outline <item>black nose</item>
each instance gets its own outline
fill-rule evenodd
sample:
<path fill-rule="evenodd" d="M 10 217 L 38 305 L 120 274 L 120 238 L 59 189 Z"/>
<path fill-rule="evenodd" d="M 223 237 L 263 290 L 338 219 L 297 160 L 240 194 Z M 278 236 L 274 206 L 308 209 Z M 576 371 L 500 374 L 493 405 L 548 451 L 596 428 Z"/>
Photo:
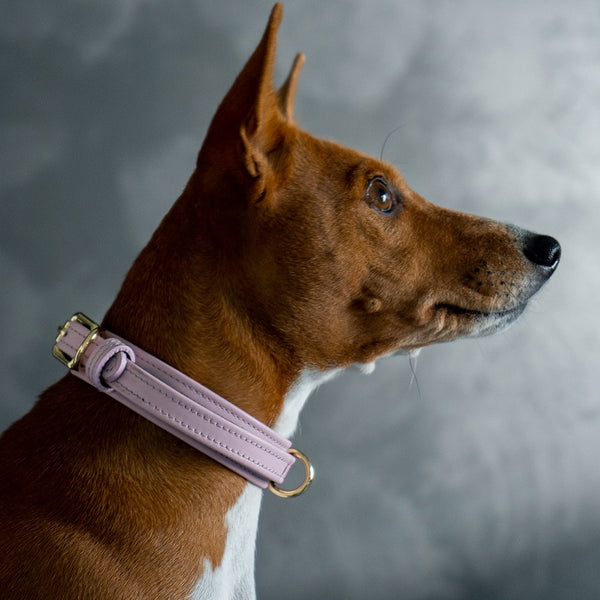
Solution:
<path fill-rule="evenodd" d="M 549 236 L 543 235 L 532 234 L 525 242 L 523 249 L 525 256 L 532 262 L 540 266 L 554 269 L 558 264 L 561 254 L 561 247 L 557 240 Z"/>

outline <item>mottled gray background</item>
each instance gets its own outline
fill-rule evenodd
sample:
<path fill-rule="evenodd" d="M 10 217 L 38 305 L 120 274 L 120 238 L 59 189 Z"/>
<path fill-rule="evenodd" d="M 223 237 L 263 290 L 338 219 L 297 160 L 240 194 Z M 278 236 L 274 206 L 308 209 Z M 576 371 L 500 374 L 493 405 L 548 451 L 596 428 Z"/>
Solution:
<path fill-rule="evenodd" d="M 375 0 L 287 0 L 281 31 L 277 75 L 282 80 L 297 49 L 308 54 L 298 91 L 297 114 L 305 129 L 378 156 L 387 133 L 399 127 L 385 147 L 385 158 L 398 166 L 414 188 L 436 203 L 508 221 L 558 237 L 564 248 L 560 269 L 517 325 L 498 337 L 427 349 L 418 359 L 415 383 L 406 358 L 384 360 L 370 377 L 351 372 L 321 389 L 306 407 L 296 444 L 315 461 L 319 477 L 308 495 L 290 503 L 266 497 L 258 548 L 258 591 L 261 598 L 574 600 L 600 597 L 600 432 L 598 282 L 600 206 L 600 4 L 596 1 Z M 77 309 L 100 318 L 112 299 L 130 263 L 184 185 L 214 109 L 260 37 L 272 0 L 169 1 L 165 0 L 32 1 L 3 3 L 0 9 L 0 311 L 2 390 L 0 429 L 27 411 L 37 393 L 63 373 L 48 351 L 57 324 Z"/>

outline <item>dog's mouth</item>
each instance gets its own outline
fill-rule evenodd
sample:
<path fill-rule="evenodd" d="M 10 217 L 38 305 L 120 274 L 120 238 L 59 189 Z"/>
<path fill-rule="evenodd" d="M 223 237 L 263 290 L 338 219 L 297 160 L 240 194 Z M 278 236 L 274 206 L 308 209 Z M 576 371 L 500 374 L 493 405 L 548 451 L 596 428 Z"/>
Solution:
<path fill-rule="evenodd" d="M 465 308 L 460 306 L 446 303 L 441 303 L 436 306 L 437 309 L 443 311 L 449 316 L 459 320 L 466 330 L 464 335 L 471 337 L 478 337 L 494 334 L 508 327 L 519 318 L 524 311 L 527 305 L 527 300 L 509 309 L 494 311 L 485 311 Z"/>

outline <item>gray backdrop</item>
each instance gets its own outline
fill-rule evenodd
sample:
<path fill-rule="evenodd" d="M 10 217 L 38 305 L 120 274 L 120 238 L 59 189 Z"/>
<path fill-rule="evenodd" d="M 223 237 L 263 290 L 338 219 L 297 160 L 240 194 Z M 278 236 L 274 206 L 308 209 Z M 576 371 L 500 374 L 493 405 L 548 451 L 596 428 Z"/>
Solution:
<path fill-rule="evenodd" d="M 418 359 L 415 382 L 406 358 L 383 360 L 371 376 L 349 373 L 323 388 L 308 402 L 296 442 L 315 461 L 319 476 L 309 494 L 293 502 L 265 499 L 258 548 L 258 591 L 261 598 L 539 599 L 590 599 L 600 595 L 600 431 L 598 294 L 600 154 L 600 5 L 597 1 L 371 0 L 287 0 L 280 36 L 278 78 L 283 78 L 297 49 L 308 54 L 298 90 L 297 114 L 305 129 L 378 156 L 387 133 L 399 127 L 386 145 L 384 157 L 398 166 L 415 189 L 436 203 L 508 221 L 558 237 L 564 248 L 560 269 L 517 325 L 498 337 L 427 349 Z M 0 10 L 1 75 L 0 114 L 0 312 L 2 387 L 0 429 L 28 410 L 36 394 L 64 372 L 48 351 L 57 324 L 77 309 L 100 319 L 114 295 L 130 263 L 185 183 L 213 111 L 260 37 L 272 0 L 169 1 L 153 0 L 32 0 L 3 4 Z"/>

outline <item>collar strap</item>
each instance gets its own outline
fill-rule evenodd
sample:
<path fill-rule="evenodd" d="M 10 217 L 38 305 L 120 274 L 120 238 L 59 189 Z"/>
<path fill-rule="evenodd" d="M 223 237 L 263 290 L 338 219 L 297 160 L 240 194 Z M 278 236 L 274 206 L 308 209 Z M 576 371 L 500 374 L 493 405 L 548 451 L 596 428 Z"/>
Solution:
<path fill-rule="evenodd" d="M 279 496 L 290 497 L 300 494 L 309 486 L 314 474 L 310 462 L 301 452 L 292 448 L 289 441 L 241 409 L 172 367 L 116 335 L 99 329 L 98 325 L 81 313 L 76 313 L 60 330 L 52 354 L 69 368 L 72 373 L 142 416 L 261 488 L 268 487 Z M 283 490 L 280 486 L 297 457 L 304 466 L 305 476 L 303 483 L 294 490 Z"/>

